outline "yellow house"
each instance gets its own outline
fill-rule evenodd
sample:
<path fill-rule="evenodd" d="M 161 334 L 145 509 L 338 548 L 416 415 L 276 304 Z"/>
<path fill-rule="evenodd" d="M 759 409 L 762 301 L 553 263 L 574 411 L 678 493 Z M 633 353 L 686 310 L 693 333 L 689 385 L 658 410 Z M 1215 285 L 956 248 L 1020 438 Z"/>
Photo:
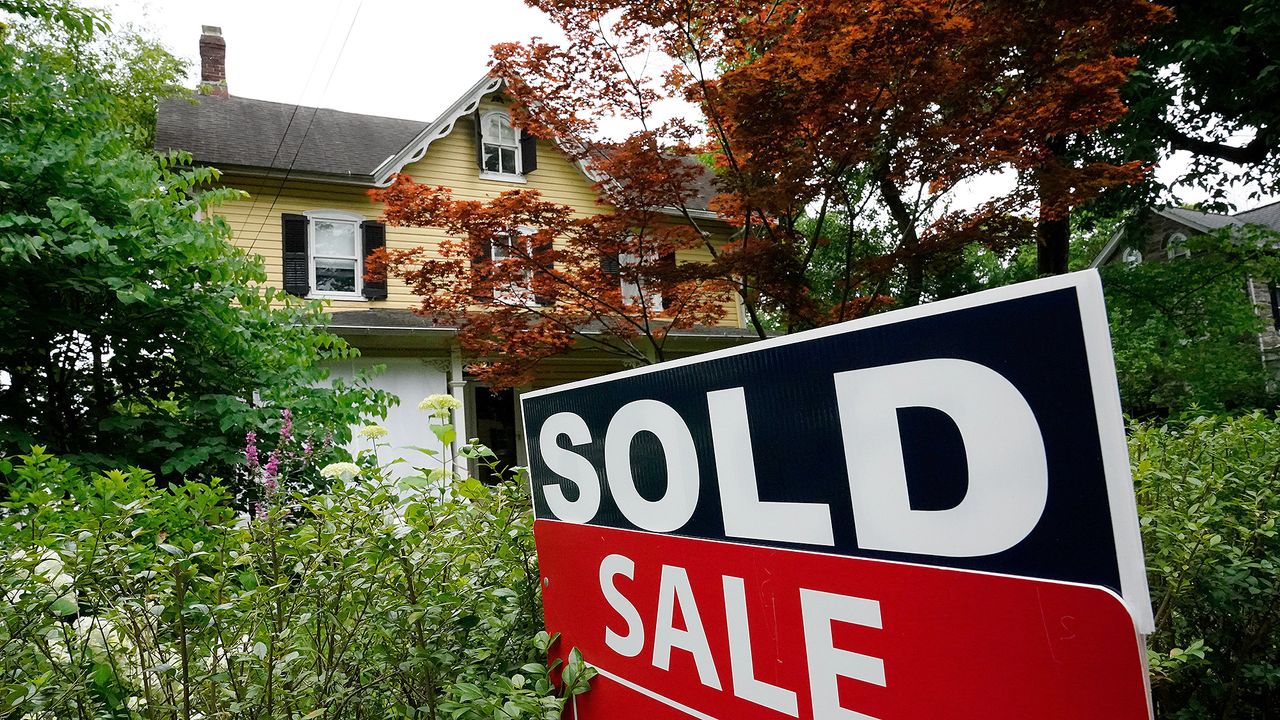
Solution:
<path fill-rule="evenodd" d="M 233 242 L 264 259 L 270 285 L 304 297 L 325 299 L 332 314 L 331 329 L 361 350 L 362 357 L 332 371 L 345 377 L 375 364 L 387 367 L 376 383 L 403 399 L 386 421 L 390 443 L 399 449 L 428 444 L 417 400 L 432 393 L 450 393 L 463 404 L 455 423 L 494 449 L 505 464 L 522 464 L 518 391 L 493 389 L 477 384 L 465 371 L 467 359 L 456 341 L 456 328 L 437 324 L 413 312 L 418 300 L 398 278 L 376 285 L 363 281 L 363 258 L 382 243 L 392 249 L 434 245 L 446 236 L 434 228 L 385 227 L 379 220 L 383 209 L 367 197 L 368 189 L 388 185 L 397 173 L 407 173 L 420 183 L 451 187 L 458 198 L 487 199 L 515 186 L 536 189 L 548 200 L 574 208 L 584 215 L 600 213 L 594 182 L 551 141 L 524 136 L 512 129 L 500 79 L 484 76 L 431 122 L 395 119 L 236 97 L 228 93 L 224 74 L 225 44 L 218 28 L 206 27 L 200 40 L 203 92 L 198 103 L 174 99 L 159 106 L 155 143 L 158 150 L 180 149 L 192 153 L 195 162 L 222 170 L 224 184 L 247 191 L 249 198 L 217 208 L 234 230 Z M 668 356 L 693 354 L 754 340 L 738 307 L 732 306 L 719 326 L 672 332 L 663 349 Z M 616 357 L 582 350 L 543 364 L 535 386 L 545 386 L 623 369 L 627 362 Z M 705 187 L 690 213 L 716 236 L 733 232 L 706 207 L 714 191 L 709 172 Z M 677 262 L 696 262 L 708 256 L 692 251 L 680 253 Z"/>

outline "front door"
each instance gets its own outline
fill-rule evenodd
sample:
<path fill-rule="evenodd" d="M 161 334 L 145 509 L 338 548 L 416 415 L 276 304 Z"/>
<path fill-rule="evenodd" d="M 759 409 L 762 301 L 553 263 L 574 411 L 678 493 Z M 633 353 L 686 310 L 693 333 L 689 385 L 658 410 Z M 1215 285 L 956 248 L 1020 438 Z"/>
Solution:
<path fill-rule="evenodd" d="M 517 440 L 514 390 L 508 389 L 493 389 L 476 386 L 475 394 L 476 437 L 496 454 L 496 469 L 480 463 L 477 468 L 477 478 L 488 484 L 495 484 L 501 480 L 510 477 L 509 469 L 517 464 Z"/>

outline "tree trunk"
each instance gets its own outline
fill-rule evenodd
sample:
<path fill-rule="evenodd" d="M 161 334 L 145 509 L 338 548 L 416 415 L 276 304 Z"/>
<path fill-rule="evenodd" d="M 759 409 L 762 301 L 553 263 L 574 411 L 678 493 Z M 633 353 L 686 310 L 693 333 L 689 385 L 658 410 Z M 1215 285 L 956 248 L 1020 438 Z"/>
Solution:
<path fill-rule="evenodd" d="M 1069 246 L 1070 234 L 1068 217 L 1058 218 L 1046 218 L 1042 216 L 1037 225 L 1037 268 L 1040 276 L 1066 273 L 1068 269 Z"/>
<path fill-rule="evenodd" d="M 1037 269 L 1040 276 L 1062 274 L 1068 271 L 1070 232 L 1069 208 L 1059 206 L 1061 189 L 1051 178 L 1052 167 L 1042 167 L 1038 181 L 1038 191 L 1040 203 L 1040 214 L 1037 226 Z M 1048 139 L 1047 146 L 1052 154 L 1046 165 L 1055 166 L 1063 163 L 1067 148 L 1066 138 L 1056 136 Z"/>
<path fill-rule="evenodd" d="M 900 246 L 906 253 L 903 263 L 905 276 L 900 300 L 903 306 L 914 306 L 919 304 L 923 293 L 924 275 L 924 261 L 919 252 L 919 238 L 912 214 L 901 197 L 901 191 L 882 169 L 878 174 L 877 181 L 880 192 L 899 232 Z"/>

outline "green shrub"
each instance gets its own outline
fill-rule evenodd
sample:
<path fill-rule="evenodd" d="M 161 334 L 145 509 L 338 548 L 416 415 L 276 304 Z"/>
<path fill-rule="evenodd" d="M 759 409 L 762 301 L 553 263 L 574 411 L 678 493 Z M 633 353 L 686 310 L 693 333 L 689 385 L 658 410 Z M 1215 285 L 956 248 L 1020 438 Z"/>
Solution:
<path fill-rule="evenodd" d="M 1153 692 L 1159 718 L 1271 718 L 1280 688 L 1280 535 L 1276 534 L 1280 508 L 1280 422 L 1272 416 L 1257 413 L 1236 418 L 1201 417 L 1178 424 L 1132 424 L 1131 451 L 1157 628 L 1148 641 Z"/>
<path fill-rule="evenodd" d="M 545 662 L 552 639 L 543 632 L 529 500 L 523 482 L 492 487 L 436 469 L 398 484 L 383 480 L 368 460 L 326 468 L 334 484 L 324 495 L 289 494 L 283 481 L 264 494 L 255 516 L 231 511 L 226 488 L 195 482 L 157 490 L 149 474 L 139 470 L 85 475 L 65 462 L 37 451 L 1 466 L 13 489 L 0 529 L 0 718 L 293 718 L 558 718 L 566 695 L 584 690 L 591 673 L 574 654 L 573 685 L 557 694 Z M 468 447 L 469 456 L 484 458 L 484 448 Z"/>

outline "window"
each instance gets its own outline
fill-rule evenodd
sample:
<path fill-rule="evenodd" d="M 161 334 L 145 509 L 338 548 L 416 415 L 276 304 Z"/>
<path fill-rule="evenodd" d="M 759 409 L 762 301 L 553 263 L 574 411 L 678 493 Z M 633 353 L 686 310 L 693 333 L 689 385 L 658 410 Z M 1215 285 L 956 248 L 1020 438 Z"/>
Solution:
<path fill-rule="evenodd" d="M 511 125 L 510 119 L 505 113 L 491 112 L 481 118 L 480 150 L 482 175 L 507 179 L 521 178 L 521 145 L 518 133 Z"/>
<path fill-rule="evenodd" d="M 312 287 L 317 296 L 360 296 L 362 276 L 359 224 L 357 219 L 317 213 L 309 214 L 310 230 Z"/>
<path fill-rule="evenodd" d="M 628 305 L 637 305 L 646 299 L 648 304 L 647 309 L 652 312 L 661 312 L 663 308 L 663 299 L 660 293 L 646 290 L 643 275 L 635 274 L 628 277 L 628 273 L 620 276 L 622 302 Z M 618 257 L 618 264 L 620 268 L 643 266 L 651 266 L 657 263 L 658 257 L 652 253 L 647 253 L 643 256 L 630 253 L 620 253 Z"/>
<path fill-rule="evenodd" d="M 1187 246 L 1188 237 L 1184 233 L 1178 232 L 1173 232 L 1166 236 L 1166 253 L 1168 258 L 1172 259 L 1180 257 L 1190 257 L 1191 251 Z"/>
<path fill-rule="evenodd" d="M 1141 263 L 1143 258 L 1141 251 L 1136 248 L 1126 248 L 1121 255 L 1121 259 L 1128 267 L 1133 267 Z"/>
<path fill-rule="evenodd" d="M 522 228 L 518 234 L 505 233 L 495 236 L 491 242 L 490 248 L 491 258 L 496 267 L 511 259 L 529 257 L 532 252 L 529 237 L 530 232 Z M 533 274 L 531 269 L 526 267 L 521 274 L 521 278 L 501 285 L 494 285 L 493 296 L 495 301 L 509 305 L 532 305 L 536 303 L 532 287 Z M 515 243 L 523 243 L 522 247 Z"/>
<path fill-rule="evenodd" d="M 366 281 L 364 277 L 364 258 L 386 246 L 386 229 L 384 223 L 364 219 L 358 215 L 338 210 L 313 210 L 302 214 L 282 213 L 281 222 L 283 288 L 287 293 L 301 297 L 313 297 L 343 300 L 386 300 L 387 286 L 384 278 Z"/>

